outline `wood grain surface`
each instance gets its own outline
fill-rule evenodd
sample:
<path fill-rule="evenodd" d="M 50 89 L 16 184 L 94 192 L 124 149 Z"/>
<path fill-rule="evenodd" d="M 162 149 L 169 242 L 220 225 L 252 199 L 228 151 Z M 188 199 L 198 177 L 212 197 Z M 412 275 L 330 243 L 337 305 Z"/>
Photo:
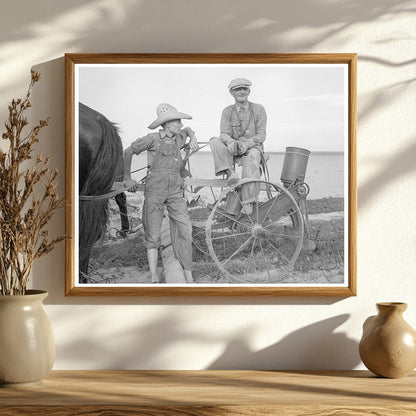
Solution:
<path fill-rule="evenodd" d="M 294 372 L 270 371 L 54 371 L 39 387 L 0 389 L 0 415 L 170 415 L 237 415 L 241 416 L 278 415 L 292 416 L 327 415 L 377 415 L 400 416 L 416 415 L 416 372 L 403 379 L 388 379 L 378 378 L 366 371 L 316 371 Z"/>

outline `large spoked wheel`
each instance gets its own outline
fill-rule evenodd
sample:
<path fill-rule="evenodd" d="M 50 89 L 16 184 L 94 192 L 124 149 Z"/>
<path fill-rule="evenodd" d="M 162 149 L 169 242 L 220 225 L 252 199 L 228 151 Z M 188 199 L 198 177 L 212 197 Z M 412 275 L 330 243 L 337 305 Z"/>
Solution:
<path fill-rule="evenodd" d="M 226 278 L 231 282 L 238 283 L 278 283 L 292 270 L 302 248 L 304 232 L 304 223 L 302 214 L 296 201 L 290 192 L 281 186 L 261 179 L 243 179 L 233 186 L 224 190 L 212 210 L 205 227 L 206 241 L 210 256 Z M 242 200 L 241 193 L 245 186 L 257 187 L 259 194 L 257 201 L 251 203 L 251 214 L 245 210 L 241 211 Z"/>

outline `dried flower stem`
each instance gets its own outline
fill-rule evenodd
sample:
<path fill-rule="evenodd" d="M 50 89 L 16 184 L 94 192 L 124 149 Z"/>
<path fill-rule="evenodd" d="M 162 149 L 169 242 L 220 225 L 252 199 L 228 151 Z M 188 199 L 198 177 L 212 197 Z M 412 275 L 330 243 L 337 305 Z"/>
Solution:
<path fill-rule="evenodd" d="M 23 131 L 28 122 L 24 114 L 25 110 L 31 107 L 30 98 L 33 86 L 40 78 L 39 72 L 31 71 L 31 79 L 26 96 L 22 99 L 12 100 L 9 106 L 9 117 L 5 124 L 6 131 L 2 134 L 2 139 L 9 141 L 9 150 L 0 154 L 0 295 L 20 295 L 24 294 L 28 285 L 32 265 L 35 260 L 53 250 L 55 245 L 65 239 L 65 235 L 49 239 L 49 232 L 45 228 L 58 207 L 62 206 L 63 200 L 59 198 L 56 192 L 56 179 L 58 175 L 57 171 L 52 172 L 48 166 L 49 158 L 38 157 L 31 168 L 22 170 L 22 164 L 32 159 L 33 147 L 39 140 L 38 136 L 41 129 L 50 124 L 50 119 L 42 120 L 23 137 Z M 37 196 L 39 185 L 43 190 L 38 197 L 34 197 L 35 187 Z"/>

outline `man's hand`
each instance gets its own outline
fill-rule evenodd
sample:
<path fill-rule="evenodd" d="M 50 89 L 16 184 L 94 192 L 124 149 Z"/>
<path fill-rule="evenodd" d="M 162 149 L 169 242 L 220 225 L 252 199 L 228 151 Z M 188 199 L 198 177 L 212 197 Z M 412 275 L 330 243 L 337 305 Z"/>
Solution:
<path fill-rule="evenodd" d="M 238 155 L 238 144 L 236 140 L 233 141 L 227 145 L 227 148 L 229 152 L 233 155 Z"/>
<path fill-rule="evenodd" d="M 248 147 L 247 143 L 243 142 L 239 142 L 238 145 L 238 155 L 242 155 L 244 154 L 248 151 Z"/>
<path fill-rule="evenodd" d="M 196 152 L 199 148 L 198 142 L 196 137 L 194 135 L 190 140 L 189 144 L 191 152 Z"/>
<path fill-rule="evenodd" d="M 131 178 L 126 178 L 124 182 L 124 186 L 127 188 L 128 192 L 136 192 L 139 188 L 139 183 Z"/>

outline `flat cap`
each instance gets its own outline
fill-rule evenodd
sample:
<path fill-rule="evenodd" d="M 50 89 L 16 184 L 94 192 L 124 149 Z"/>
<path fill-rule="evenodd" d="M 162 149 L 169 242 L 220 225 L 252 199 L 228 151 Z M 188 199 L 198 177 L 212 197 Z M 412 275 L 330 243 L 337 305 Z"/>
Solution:
<path fill-rule="evenodd" d="M 251 86 L 252 84 L 248 79 L 242 78 L 236 78 L 231 81 L 228 86 L 229 90 L 235 89 L 236 88 L 245 87 L 247 88 Z"/>

